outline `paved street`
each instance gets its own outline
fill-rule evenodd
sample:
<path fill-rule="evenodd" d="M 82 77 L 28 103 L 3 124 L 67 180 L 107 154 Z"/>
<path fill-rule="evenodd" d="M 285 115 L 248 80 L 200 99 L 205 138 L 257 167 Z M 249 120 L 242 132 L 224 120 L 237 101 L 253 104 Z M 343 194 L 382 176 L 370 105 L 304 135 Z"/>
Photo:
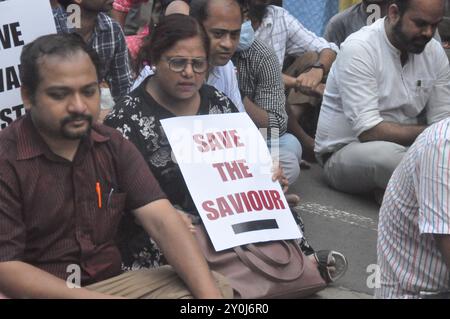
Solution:
<path fill-rule="evenodd" d="M 301 204 L 297 208 L 306 224 L 306 233 L 311 244 L 316 250 L 325 249 L 334 249 L 340 251 L 348 258 L 349 268 L 345 276 L 336 283 L 318 294 L 317 298 L 343 298 L 347 299 L 360 298 L 372 298 L 373 290 L 367 287 L 366 281 L 370 273 L 366 272 L 367 266 L 376 263 L 376 234 L 378 215 L 378 207 L 371 198 L 359 196 L 352 196 L 334 191 L 328 187 L 323 179 L 321 168 L 314 164 L 310 170 L 302 170 L 301 175 L 297 183 L 290 188 L 290 192 L 299 194 L 301 198 Z"/>

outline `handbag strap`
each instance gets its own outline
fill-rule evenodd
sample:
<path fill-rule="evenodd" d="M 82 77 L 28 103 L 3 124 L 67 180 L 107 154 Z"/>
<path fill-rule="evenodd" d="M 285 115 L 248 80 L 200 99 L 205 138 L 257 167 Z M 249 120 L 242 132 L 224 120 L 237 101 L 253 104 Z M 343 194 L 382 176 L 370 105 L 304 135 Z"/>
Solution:
<path fill-rule="evenodd" d="M 249 250 L 251 252 L 256 256 L 268 264 L 270 264 L 276 266 L 284 266 L 289 264 L 292 258 L 292 249 L 291 249 L 286 241 L 281 241 L 282 246 L 287 250 L 288 256 L 285 260 L 274 258 L 267 254 L 255 245 L 253 244 L 249 244 L 245 245 L 245 248 Z"/>
<path fill-rule="evenodd" d="M 293 268 L 297 271 L 293 274 L 284 276 L 279 274 L 281 272 L 276 269 L 270 266 L 264 268 L 254 262 L 248 257 L 246 252 L 239 246 L 235 247 L 234 246 L 234 250 L 242 262 L 248 267 L 252 270 L 259 273 L 264 276 L 272 280 L 276 281 L 280 281 L 289 282 L 298 279 L 303 273 L 305 266 L 304 255 L 299 250 L 299 256 L 301 260 L 301 265 Z M 285 243 L 285 247 L 290 251 L 291 258 L 293 255 L 292 250 L 293 248 L 287 243 Z"/>

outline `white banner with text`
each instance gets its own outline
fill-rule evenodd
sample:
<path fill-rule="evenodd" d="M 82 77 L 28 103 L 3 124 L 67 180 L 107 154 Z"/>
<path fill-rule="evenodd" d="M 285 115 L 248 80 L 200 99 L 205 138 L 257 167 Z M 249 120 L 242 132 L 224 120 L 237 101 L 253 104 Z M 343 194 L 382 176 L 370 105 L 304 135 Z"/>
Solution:
<path fill-rule="evenodd" d="M 31 42 L 40 36 L 48 34 L 57 33 L 49 0 L 33 0 L 31 5 L 29 0 L 9 0 L 4 2 L 0 2 L 0 130 L 6 128 L 11 122 L 25 113 L 20 93 L 20 57 L 23 46 Z"/>
<path fill-rule="evenodd" d="M 263 137 L 246 113 L 176 117 L 161 121 L 177 162 L 215 249 L 219 251 L 244 244 L 277 240 L 300 238 L 302 235 L 293 217 L 278 181 L 272 181 L 272 158 Z"/>

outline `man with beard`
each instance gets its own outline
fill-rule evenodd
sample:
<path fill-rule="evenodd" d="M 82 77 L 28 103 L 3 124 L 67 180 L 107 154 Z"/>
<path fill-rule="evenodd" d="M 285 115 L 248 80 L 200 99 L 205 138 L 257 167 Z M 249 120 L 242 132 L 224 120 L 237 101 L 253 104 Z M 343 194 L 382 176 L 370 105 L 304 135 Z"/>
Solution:
<path fill-rule="evenodd" d="M 97 58 L 78 35 L 49 35 L 41 37 L 24 47 L 21 57 L 21 93 L 28 113 L 0 133 L 0 293 L 15 298 L 100 298 L 117 297 L 140 298 L 177 298 L 193 296 L 199 298 L 219 298 L 221 294 L 195 241 L 187 226 L 163 193 L 138 150 L 117 131 L 96 123 L 100 99 Z M 159 245 L 171 265 L 152 270 L 132 271 L 121 275 L 121 257 L 115 241 L 119 220 L 127 212 L 133 212 L 136 219 Z M 232 292 L 225 282 L 220 281 L 225 297 L 232 297 Z"/>
<path fill-rule="evenodd" d="M 450 115 L 450 70 L 448 60 L 440 43 L 433 38 L 438 24 L 443 18 L 445 0 L 394 0 L 388 8 L 387 17 L 349 36 L 341 47 L 341 51 L 330 72 L 327 83 L 318 123 L 315 150 L 317 158 L 324 167 L 324 175 L 329 185 L 338 190 L 350 193 L 363 193 L 375 191 L 376 195 L 382 195 L 392 173 L 401 160 L 407 149 L 427 126 Z"/>

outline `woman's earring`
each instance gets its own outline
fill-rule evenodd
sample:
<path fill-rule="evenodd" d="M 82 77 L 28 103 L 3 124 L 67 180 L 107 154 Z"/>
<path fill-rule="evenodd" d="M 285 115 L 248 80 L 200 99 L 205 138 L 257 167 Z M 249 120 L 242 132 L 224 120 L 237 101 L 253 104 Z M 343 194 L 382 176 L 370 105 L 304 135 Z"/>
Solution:
<path fill-rule="evenodd" d="M 157 66 L 152 65 L 151 68 L 152 72 L 155 73 L 156 73 L 157 68 L 155 67 Z"/>

